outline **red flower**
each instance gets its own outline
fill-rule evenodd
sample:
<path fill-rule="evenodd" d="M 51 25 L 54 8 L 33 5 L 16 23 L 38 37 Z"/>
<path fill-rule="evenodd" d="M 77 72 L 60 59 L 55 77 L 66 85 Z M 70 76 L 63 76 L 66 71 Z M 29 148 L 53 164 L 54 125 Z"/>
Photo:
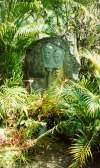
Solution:
<path fill-rule="evenodd" d="M 14 137 L 14 141 L 15 143 L 19 143 L 21 139 L 21 135 L 15 135 Z"/>

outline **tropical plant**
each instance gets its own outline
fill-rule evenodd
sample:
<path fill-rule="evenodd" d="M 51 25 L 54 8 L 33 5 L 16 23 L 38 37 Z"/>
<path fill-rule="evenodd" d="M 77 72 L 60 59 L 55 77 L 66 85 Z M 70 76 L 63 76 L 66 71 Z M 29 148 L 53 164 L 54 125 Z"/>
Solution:
<path fill-rule="evenodd" d="M 69 81 L 65 86 L 65 91 L 64 96 L 65 102 L 67 102 L 70 107 L 66 112 L 71 118 L 70 120 L 70 118 L 66 121 L 67 125 L 66 135 L 68 131 L 68 135 L 71 136 L 73 142 L 72 147 L 69 148 L 71 154 L 73 154 L 74 158 L 73 163 L 68 167 L 79 167 L 83 165 L 84 164 L 86 164 L 87 160 L 90 156 L 93 157 L 92 155 L 94 151 L 92 151 L 93 146 L 99 144 L 99 131 L 100 121 L 99 123 L 100 115 L 100 105 L 99 103 L 100 99 L 100 95 L 96 91 L 95 89 L 95 93 L 90 92 L 92 91 L 87 90 L 92 87 L 93 91 L 95 86 L 88 83 L 87 82 L 88 89 L 87 89 L 79 84 L 74 83 Z"/>
<path fill-rule="evenodd" d="M 39 34 L 39 33 L 41 29 L 38 22 L 35 21 L 34 17 L 38 18 L 40 16 L 40 12 L 42 7 L 40 3 L 40 2 L 33 1 L 27 2 L 21 1 L 15 0 L 17 1 L 2 1 L 1 10 L 1 16 L 2 16 L 0 28 L 0 51 L 1 55 L 0 64 L 1 69 L 0 71 L 1 81 L 1 85 L 7 79 L 19 78 L 21 75 L 21 81 L 23 76 L 22 70 L 23 60 L 25 56 L 25 49 L 30 43 L 36 39 L 36 35 Z M 32 12 L 34 16 L 32 16 Z M 34 14 L 33 12 L 34 10 Z"/>
<path fill-rule="evenodd" d="M 81 81 L 85 79 L 86 80 L 95 81 L 95 85 L 99 87 L 99 82 L 98 84 L 100 77 L 100 70 L 99 61 L 100 57 L 99 59 L 100 55 L 98 49 L 94 50 L 88 50 L 83 48 L 83 50 L 81 47 L 80 52 L 81 66 L 80 75 L 80 79 Z"/>
<path fill-rule="evenodd" d="M 27 98 L 28 94 L 25 88 L 19 87 L 18 86 L 8 87 L 9 85 L 5 83 L 5 85 L 2 85 L 0 88 L 0 120 L 2 123 L 2 131 L 0 130 L 0 166 L 7 167 L 13 167 L 17 161 L 19 165 L 21 162 L 27 163 L 27 157 L 28 151 L 27 153 L 27 148 L 29 148 L 32 146 L 34 146 L 32 138 L 37 138 L 37 137 L 39 134 L 40 127 L 44 126 L 44 123 L 40 122 L 41 121 L 36 121 L 30 117 L 29 118 L 29 113 L 27 105 Z M 3 132 L 2 136 L 1 133 L 2 132 Z"/>
<path fill-rule="evenodd" d="M 63 91 L 60 86 L 61 86 L 61 82 L 63 77 L 63 74 L 62 69 L 58 69 L 56 73 L 57 73 L 57 77 L 50 85 L 47 90 L 39 90 L 34 91 L 34 89 L 31 94 L 28 95 L 27 100 L 27 106 L 29 113 L 29 115 L 35 119 L 36 120 L 47 122 L 47 127 L 49 123 L 49 128 L 51 128 L 60 121 L 60 117 L 64 115 L 63 114 L 60 110 L 60 109 L 62 106 L 63 101 L 62 98 L 62 91 Z M 59 116 L 59 121 L 58 119 Z"/>
<path fill-rule="evenodd" d="M 67 82 L 63 84 L 65 85 L 60 85 L 59 87 L 62 91 L 61 96 L 62 94 L 63 101 L 61 102 L 60 111 L 62 111 L 66 114 L 66 118 L 63 120 L 57 123 L 58 124 L 38 138 L 37 138 L 35 142 L 36 142 L 45 136 L 49 134 L 54 135 L 57 131 L 58 133 L 67 135 L 71 140 L 72 144 L 69 148 L 69 153 L 73 154 L 73 159 L 72 164 L 68 167 L 71 168 L 83 167 L 83 165 L 87 164 L 88 160 L 91 157 L 92 160 L 95 155 L 95 151 L 96 153 L 98 152 L 99 154 L 99 141 L 100 135 L 99 137 L 100 131 L 100 97 L 98 89 L 98 85 L 96 89 L 95 87 L 95 83 L 87 81 L 83 81 L 78 84 L 77 82 L 77 84 L 71 81 L 67 80 Z"/>
<path fill-rule="evenodd" d="M 48 30 L 48 34 L 49 33 L 51 32 L 51 36 L 53 32 L 57 32 L 57 34 L 64 34 L 69 32 L 70 33 L 74 33 L 76 36 L 77 40 L 77 44 L 78 48 L 80 46 L 88 48 L 95 48 L 95 47 L 99 42 L 99 35 L 98 37 L 99 31 L 99 14 L 97 6 L 97 2 L 95 0 L 94 2 L 90 0 L 81 1 L 77 0 L 62 0 L 52 1 L 52 2 L 49 0 L 48 1 L 42 0 L 45 12 L 45 18 L 44 20 L 47 25 L 49 25 L 46 30 Z M 90 7 L 91 5 L 91 9 Z"/>

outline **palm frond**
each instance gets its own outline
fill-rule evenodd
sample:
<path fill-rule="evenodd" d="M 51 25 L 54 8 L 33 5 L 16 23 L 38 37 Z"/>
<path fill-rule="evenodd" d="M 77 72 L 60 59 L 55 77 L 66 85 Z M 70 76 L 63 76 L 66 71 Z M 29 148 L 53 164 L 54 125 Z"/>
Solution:
<path fill-rule="evenodd" d="M 1 92 L 0 97 L 0 103 L 2 111 L 4 114 L 9 116 L 10 112 L 13 111 L 11 112 L 16 113 L 17 110 L 19 109 L 27 114 L 27 110 L 26 106 L 25 102 L 26 103 L 27 92 L 26 92 L 25 88 L 19 87 L 13 87 L 9 88 L 5 86 L 1 86 L 0 89 L 0 94 Z"/>
<path fill-rule="evenodd" d="M 84 57 L 90 60 L 93 64 L 96 69 L 100 72 L 100 65 L 99 64 L 100 58 L 99 54 L 95 53 L 97 52 L 92 52 L 85 49 L 83 50 L 85 51 L 81 51 L 80 54 L 81 57 Z"/>
<path fill-rule="evenodd" d="M 0 35 L 2 36 L 0 36 L 3 40 L 5 38 L 7 41 L 6 37 L 7 39 L 7 33 L 9 33 L 14 34 L 16 31 L 16 25 L 14 23 L 6 21 L 6 22 L 1 24 L 0 27 Z M 12 38 L 12 34 L 11 36 L 8 37 L 11 38 Z"/>
<path fill-rule="evenodd" d="M 71 96 L 72 96 L 72 99 L 76 100 L 78 103 L 84 107 L 84 105 L 86 109 L 86 113 L 92 117 L 95 117 L 99 115 L 100 103 L 100 97 L 99 95 L 95 95 L 87 89 L 85 87 L 81 86 L 80 85 L 75 83 L 71 81 L 72 82 L 70 82 L 65 85 L 64 94 L 66 97 Z"/>
<path fill-rule="evenodd" d="M 81 80 L 83 81 L 79 82 L 79 85 L 84 87 L 91 92 L 95 94 L 99 92 L 98 91 L 99 85 L 95 85 L 95 82 L 93 80 L 92 82 L 89 80 Z"/>
<path fill-rule="evenodd" d="M 96 96 L 92 94 L 88 94 L 88 95 L 84 93 L 84 101 L 87 108 L 87 112 L 90 116 L 95 117 L 97 117 L 99 115 L 100 105 L 100 95 Z"/>
<path fill-rule="evenodd" d="M 7 19 L 12 22 L 14 21 L 14 23 L 18 26 L 23 22 L 25 18 L 27 18 L 27 15 L 24 15 L 28 13 L 29 14 L 28 16 L 30 16 L 31 12 L 37 13 L 37 11 L 39 15 L 39 10 L 40 12 L 42 7 L 40 1 L 39 2 L 33 1 L 35 2 L 29 2 L 25 1 L 27 2 L 23 2 L 15 1 L 17 2 L 12 2 L 12 4 L 10 4 L 10 9 L 11 10 L 7 11 Z"/>
<path fill-rule="evenodd" d="M 69 147 L 69 151 L 72 155 L 73 153 L 73 162 L 69 167 L 69 168 L 73 168 L 80 167 L 81 165 L 81 168 L 84 163 L 85 165 L 88 159 L 89 156 L 90 158 L 90 155 L 92 159 L 91 144 L 93 143 L 93 137 L 90 138 L 92 139 L 88 139 L 88 138 L 84 133 L 83 135 L 79 136 L 81 135 L 78 135 L 77 139 L 72 140 L 74 141 L 74 142 L 70 148 Z"/>

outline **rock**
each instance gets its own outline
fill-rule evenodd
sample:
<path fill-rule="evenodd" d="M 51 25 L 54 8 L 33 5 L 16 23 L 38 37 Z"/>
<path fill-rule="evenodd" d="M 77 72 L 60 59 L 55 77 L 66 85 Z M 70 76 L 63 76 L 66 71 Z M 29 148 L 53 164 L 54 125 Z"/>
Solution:
<path fill-rule="evenodd" d="M 67 34 L 62 36 L 56 37 L 50 37 L 41 39 L 34 43 L 27 49 L 26 54 L 26 71 L 25 71 L 27 80 L 28 79 L 34 79 L 34 81 L 32 85 L 32 88 L 36 90 L 42 88 L 47 88 L 50 83 L 52 83 L 52 82 L 56 76 L 56 70 L 62 67 L 64 76 L 62 77 L 65 78 L 66 78 L 67 75 L 69 79 L 70 79 L 77 82 L 79 80 L 78 77 L 79 72 L 80 68 L 80 62 L 77 50 L 77 46 L 75 37 L 71 34 Z"/>

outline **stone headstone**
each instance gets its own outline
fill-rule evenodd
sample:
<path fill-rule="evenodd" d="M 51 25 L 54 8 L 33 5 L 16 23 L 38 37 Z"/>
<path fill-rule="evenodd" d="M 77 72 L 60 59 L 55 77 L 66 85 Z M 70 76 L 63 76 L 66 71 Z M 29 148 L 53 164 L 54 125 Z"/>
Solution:
<path fill-rule="evenodd" d="M 76 40 L 72 34 L 66 34 L 66 35 L 58 37 L 52 37 L 44 38 L 39 40 L 28 48 L 26 52 L 26 69 L 27 79 L 34 79 L 32 86 L 33 89 L 47 88 L 54 78 L 57 69 L 61 67 L 62 67 L 64 75 L 64 79 L 67 75 L 68 77 L 68 78 L 74 81 L 78 81 L 78 76 L 80 68 L 80 61 L 78 56 Z"/>

